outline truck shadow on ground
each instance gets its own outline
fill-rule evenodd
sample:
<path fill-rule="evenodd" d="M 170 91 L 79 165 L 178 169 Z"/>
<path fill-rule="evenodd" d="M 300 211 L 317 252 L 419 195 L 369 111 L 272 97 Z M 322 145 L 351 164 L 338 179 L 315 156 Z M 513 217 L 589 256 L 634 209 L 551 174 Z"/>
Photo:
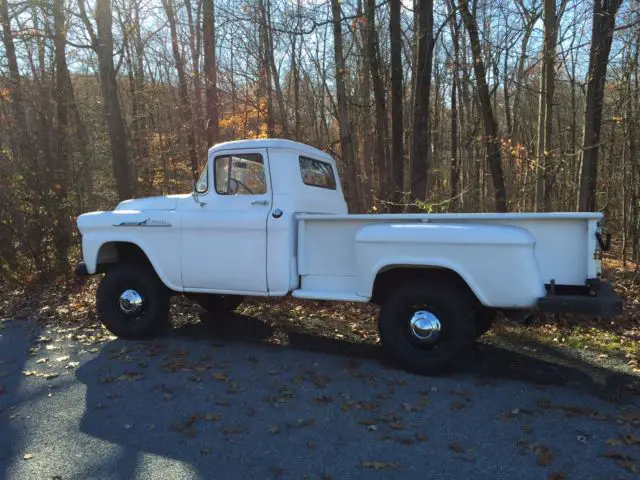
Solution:
<path fill-rule="evenodd" d="M 318 438 L 305 436 L 310 429 L 290 427 L 314 412 L 321 412 L 319 418 L 339 409 L 340 397 L 347 388 L 355 399 L 375 399 L 390 378 L 402 380 L 395 397 L 387 401 L 394 409 L 405 395 L 416 395 L 430 384 L 439 385 L 441 391 L 461 385 L 467 390 L 518 380 L 537 388 L 559 385 L 574 388 L 578 399 L 585 390 L 609 400 L 620 400 L 619 385 L 634 379 L 578 362 L 555 351 L 557 362 L 489 343 L 479 342 L 466 363 L 451 373 L 432 379 L 409 375 L 387 361 L 380 347 L 374 344 L 362 344 L 288 329 L 283 332 L 259 319 L 237 314 L 226 314 L 212 318 L 203 313 L 200 322 L 183 325 L 169 331 L 165 337 L 142 342 L 115 340 L 104 345 L 98 355 L 75 371 L 77 379 L 86 385 L 86 404 L 79 426 L 81 432 L 119 446 L 118 458 L 104 458 L 95 473 L 132 479 L 146 461 L 141 456 L 148 453 L 180 461 L 192 479 L 214 472 L 218 478 L 271 478 L 294 460 L 282 457 L 296 445 L 306 445 L 328 433 L 321 429 Z M 305 399 L 305 384 L 292 381 L 296 375 L 311 371 L 326 374 L 330 379 L 323 393 L 336 400 L 317 404 L 318 390 L 307 390 L 311 396 Z M 305 469 L 316 463 L 321 469 L 330 464 L 342 447 L 320 442 L 320 448 L 312 454 L 301 448 Z M 365 446 L 355 440 L 349 446 L 356 457 Z M 287 434 L 273 435 L 268 433 L 274 424 Z M 411 455 L 424 446 L 407 446 L 405 455 Z M 373 374 L 380 378 L 372 384 L 362 380 Z M 246 459 L 246 451 L 253 452 L 251 462 Z M 607 380 L 595 380 L 598 374 Z M 465 426 L 453 424 L 453 429 Z"/>
<path fill-rule="evenodd" d="M 477 341 L 472 352 L 463 362 L 442 374 L 452 376 L 471 376 L 480 379 L 508 379 L 522 381 L 539 386 L 563 386 L 589 392 L 606 400 L 624 403 L 637 401 L 640 394 L 640 381 L 639 377 L 589 363 L 575 356 L 568 349 L 532 341 L 523 342 L 521 338 L 502 335 L 498 338 L 484 338 Z M 172 329 L 168 335 L 191 339 L 267 344 L 272 347 L 336 355 L 349 358 L 374 360 L 391 369 L 401 369 L 386 357 L 380 345 L 371 343 L 358 343 L 338 338 L 306 332 L 289 326 L 284 329 L 270 325 L 259 319 L 235 313 L 227 313 L 214 317 L 208 313 L 200 313 L 200 322 L 185 325 Z"/>

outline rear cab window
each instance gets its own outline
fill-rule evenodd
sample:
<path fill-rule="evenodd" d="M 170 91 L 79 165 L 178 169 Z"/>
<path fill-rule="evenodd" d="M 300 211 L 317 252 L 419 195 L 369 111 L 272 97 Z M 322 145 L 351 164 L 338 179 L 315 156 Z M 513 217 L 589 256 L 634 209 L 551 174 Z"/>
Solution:
<path fill-rule="evenodd" d="M 299 162 L 302 179 L 304 184 L 309 186 L 328 189 L 332 190 L 336 190 L 336 181 L 332 165 L 326 162 L 303 156 L 299 156 Z"/>

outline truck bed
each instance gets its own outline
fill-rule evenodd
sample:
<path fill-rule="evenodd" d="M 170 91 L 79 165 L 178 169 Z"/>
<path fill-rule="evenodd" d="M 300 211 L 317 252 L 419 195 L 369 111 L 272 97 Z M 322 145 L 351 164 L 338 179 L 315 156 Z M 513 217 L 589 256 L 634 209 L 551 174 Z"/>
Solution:
<path fill-rule="evenodd" d="M 539 273 L 545 284 L 584 286 L 587 279 L 597 277 L 600 270 L 600 263 L 595 257 L 597 246 L 596 234 L 599 222 L 603 217 L 602 213 L 563 212 L 559 213 L 518 213 L 386 214 L 329 215 L 325 214 L 298 214 L 296 263 L 297 273 L 300 277 L 300 288 L 292 293 L 296 297 L 309 298 L 362 301 L 370 300 L 357 294 L 356 238 L 360 229 L 373 224 L 409 224 L 414 223 L 476 225 L 503 225 L 525 230 L 534 238 L 534 252 Z M 473 244 L 473 239 L 467 239 L 468 243 Z"/>

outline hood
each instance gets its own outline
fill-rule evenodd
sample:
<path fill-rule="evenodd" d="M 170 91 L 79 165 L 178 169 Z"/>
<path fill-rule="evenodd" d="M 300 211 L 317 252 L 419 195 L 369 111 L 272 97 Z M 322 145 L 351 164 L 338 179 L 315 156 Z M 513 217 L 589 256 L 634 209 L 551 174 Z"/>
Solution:
<path fill-rule="evenodd" d="M 152 210 L 158 211 L 167 210 L 176 210 L 179 199 L 187 198 L 191 196 L 190 194 L 181 194 L 177 195 L 173 195 L 150 197 L 126 200 L 119 203 L 114 210 L 137 210 L 141 211 Z"/>

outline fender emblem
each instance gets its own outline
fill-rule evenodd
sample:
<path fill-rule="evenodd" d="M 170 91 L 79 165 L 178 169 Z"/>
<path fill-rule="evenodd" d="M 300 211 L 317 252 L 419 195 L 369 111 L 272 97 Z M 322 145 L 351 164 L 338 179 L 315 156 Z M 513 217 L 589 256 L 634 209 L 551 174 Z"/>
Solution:
<path fill-rule="evenodd" d="M 153 220 L 150 218 L 146 218 L 145 220 L 139 221 L 124 221 L 118 224 L 115 224 L 112 226 L 123 227 L 171 227 L 171 224 L 163 220 Z"/>

